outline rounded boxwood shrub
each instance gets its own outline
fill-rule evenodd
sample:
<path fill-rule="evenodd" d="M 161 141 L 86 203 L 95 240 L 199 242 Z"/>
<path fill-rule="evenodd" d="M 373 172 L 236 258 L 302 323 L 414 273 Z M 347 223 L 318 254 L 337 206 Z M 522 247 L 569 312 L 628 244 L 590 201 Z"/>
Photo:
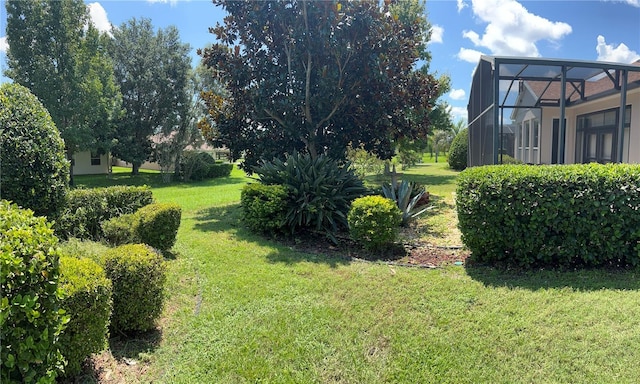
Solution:
<path fill-rule="evenodd" d="M 72 377 L 80 372 L 83 361 L 93 353 L 99 352 L 107 347 L 108 329 L 111 312 L 111 298 L 112 286 L 102 267 L 90 259 L 65 256 L 60 258 L 61 271 L 60 284 L 63 294 L 61 306 L 69 317 L 69 321 L 59 340 L 60 349 L 67 362 L 63 376 Z"/>
<path fill-rule="evenodd" d="M 168 250 L 175 244 L 177 232 L 180 225 L 181 217 L 181 210 L 180 206 L 174 203 L 154 203 L 141 208 L 135 214 L 133 221 L 135 238 L 144 243 L 160 250 Z"/>
<path fill-rule="evenodd" d="M 166 266 L 162 257 L 157 253 L 144 244 L 129 244 L 108 250 L 104 255 L 102 259 L 103 266 L 107 276 L 112 281 L 113 289 L 113 310 L 111 320 L 111 328 L 121 332 L 146 331 L 154 328 L 156 319 L 161 315 L 164 298 L 164 287 L 166 279 Z"/>
<path fill-rule="evenodd" d="M 355 240 L 363 245 L 366 249 L 373 250 L 386 248 L 394 243 L 397 237 L 398 228 L 401 222 L 402 213 L 393 200 L 380 196 L 366 196 L 354 200 L 348 215 L 348 220 L 351 237 Z"/>
<path fill-rule="evenodd" d="M 135 232 L 135 224 L 139 217 L 139 216 L 135 214 L 128 214 L 112 218 L 101 223 L 104 239 L 110 244 L 115 246 L 137 242 L 138 242 Z"/>
<path fill-rule="evenodd" d="M 24 210 L 4 200 L 0 200 L 0 362 L 0 383 L 40 382 L 49 383 L 54 382 L 58 371 L 62 368 L 63 358 L 59 351 L 58 340 L 65 318 L 60 310 L 60 293 L 58 288 L 60 252 L 57 248 L 58 239 L 54 236 L 50 224 L 42 217 L 34 217 L 32 210 Z"/>
<path fill-rule="evenodd" d="M 69 181 L 69 163 L 66 159 L 64 144 L 56 127 L 48 112 L 35 96 L 25 87 L 15 84 L 1 84 L 0 90 L 0 172 L 1 198 L 12 201 L 22 207 L 33 210 L 36 215 L 46 216 L 53 221 L 64 207 Z"/>
<path fill-rule="evenodd" d="M 265 233 L 275 233 L 281 231 L 284 225 L 286 213 L 288 196 L 286 187 L 279 185 L 265 185 L 258 183 L 253 183 L 245 186 L 241 192 L 242 218 L 245 223 L 253 230 Z"/>
<path fill-rule="evenodd" d="M 449 151 L 448 161 L 449 165 L 452 169 L 460 171 L 464 170 L 467 166 L 468 156 L 468 128 L 465 128 L 456 135 L 451 144 Z"/>

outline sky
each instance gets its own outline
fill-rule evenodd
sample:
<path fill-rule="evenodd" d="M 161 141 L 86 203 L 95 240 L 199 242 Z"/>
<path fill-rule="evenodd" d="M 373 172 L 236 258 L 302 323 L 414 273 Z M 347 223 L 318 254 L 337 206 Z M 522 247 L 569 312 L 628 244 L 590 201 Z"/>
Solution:
<path fill-rule="evenodd" d="M 451 79 L 452 90 L 441 99 L 451 105 L 454 120 L 465 120 L 472 75 L 481 55 L 542 57 L 547 58 L 608 61 L 628 64 L 640 59 L 640 0 L 536 1 L 496 0 L 426 0 L 427 17 L 432 26 L 431 40 L 428 47 L 432 55 L 430 69 L 438 75 L 447 74 Z M 193 66 L 199 61 L 196 50 L 214 42 L 216 38 L 207 30 L 223 20 L 225 12 L 207 0 L 86 0 L 92 20 L 99 30 L 108 31 L 132 18 L 149 18 L 157 29 L 172 25 L 178 28 L 182 41 L 191 44 Z M 6 13 L 4 1 L 0 0 L 0 67 L 6 69 Z M 0 82 L 10 81 L 0 75 Z"/>

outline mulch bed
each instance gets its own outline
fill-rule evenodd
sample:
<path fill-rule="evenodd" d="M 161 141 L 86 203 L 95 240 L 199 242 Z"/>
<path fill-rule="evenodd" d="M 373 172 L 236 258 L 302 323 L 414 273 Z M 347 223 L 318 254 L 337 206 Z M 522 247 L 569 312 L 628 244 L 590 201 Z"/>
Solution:
<path fill-rule="evenodd" d="M 319 255 L 320 254 L 335 258 L 380 261 L 400 265 L 435 268 L 447 265 L 463 265 L 469 256 L 470 252 L 462 247 L 443 247 L 424 243 L 414 239 L 410 243 L 398 244 L 391 248 L 376 252 L 366 250 L 345 235 L 338 235 L 339 244 L 334 244 L 321 234 L 308 232 L 299 235 L 294 239 L 286 238 L 277 240 L 297 251 Z"/>

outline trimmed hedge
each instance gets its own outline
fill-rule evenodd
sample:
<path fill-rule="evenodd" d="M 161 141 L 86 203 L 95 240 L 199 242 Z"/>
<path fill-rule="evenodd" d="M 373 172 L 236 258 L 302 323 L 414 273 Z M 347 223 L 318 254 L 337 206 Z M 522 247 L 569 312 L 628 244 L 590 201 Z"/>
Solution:
<path fill-rule="evenodd" d="M 105 188 L 79 189 L 70 191 L 67 205 L 60 218 L 56 223 L 56 234 L 60 237 L 66 239 L 72 237 L 88 240 L 100 240 L 103 236 L 101 222 L 125 214 L 133 213 L 143 206 L 153 203 L 152 192 L 148 186 L 114 186 Z"/>
<path fill-rule="evenodd" d="M 388 247 L 394 243 L 397 237 L 398 228 L 402 220 L 402 213 L 393 200 L 380 196 L 366 196 L 354 200 L 348 215 L 348 220 L 351 237 L 369 250 L 384 249 Z"/>
<path fill-rule="evenodd" d="M 101 223 L 104 237 L 107 243 L 115 246 L 134 243 L 138 242 L 135 232 L 135 225 L 139 217 L 135 214 L 128 214 L 112 218 Z"/>
<path fill-rule="evenodd" d="M 473 259 L 482 262 L 506 264 L 524 267 L 539 266 L 587 266 L 638 265 L 640 261 L 640 166 L 621 164 L 551 166 L 503 165 L 470 168 L 459 174 L 456 196 L 458 218 L 463 242 L 471 250 Z"/>
<path fill-rule="evenodd" d="M 255 231 L 273 234 L 282 230 L 285 222 L 288 199 L 287 189 L 281 185 L 265 185 L 257 183 L 252 183 L 243 187 L 241 194 L 241 203 L 243 211 L 242 218 L 249 228 Z"/>
<path fill-rule="evenodd" d="M 179 228 L 181 219 L 181 209 L 179 205 L 174 203 L 154 203 L 141 208 L 135 214 L 133 221 L 133 231 L 135 239 L 160 250 L 168 250 L 175 244 L 177 232 Z"/>
<path fill-rule="evenodd" d="M 83 361 L 92 354 L 104 350 L 107 346 L 109 320 L 111 315 L 112 296 L 112 285 L 110 280 L 106 278 L 103 268 L 90 259 L 64 256 L 60 259 L 61 269 L 60 285 L 64 296 L 61 305 L 70 319 L 59 340 L 60 350 L 67 361 L 64 373 L 65 377 L 73 377 L 80 372 Z"/>
<path fill-rule="evenodd" d="M 39 216 L 46 216 L 51 220 L 56 220 L 64 206 L 68 190 L 69 174 L 69 164 L 65 154 L 64 142 L 49 113 L 35 96 L 26 88 L 17 84 L 1 84 L 0 92 L 0 197 L 32 210 Z"/>
<path fill-rule="evenodd" d="M 468 130 L 469 129 L 465 128 L 456 135 L 453 140 L 450 147 L 448 157 L 448 161 L 450 168 L 460 171 L 464 170 L 467 166 L 468 158 Z"/>
<path fill-rule="evenodd" d="M 233 168 L 233 164 L 227 163 L 217 163 L 213 157 L 209 153 L 203 152 L 185 152 L 181 160 L 180 169 L 180 176 L 182 180 L 189 181 L 198 181 L 213 178 L 229 176 Z"/>
<path fill-rule="evenodd" d="M 103 266 L 107 276 L 113 283 L 113 310 L 111 320 L 111 328 L 121 332 L 146 331 L 154 328 L 156 319 L 161 315 L 165 295 L 164 290 L 166 279 L 166 266 L 162 257 L 144 244 L 130 244 L 107 250 L 102 259 Z"/>
<path fill-rule="evenodd" d="M 32 210 L 24 210 L 4 200 L 0 200 L 0 369 L 0 383 L 22 383 L 27 382 L 54 383 L 58 371 L 62 369 L 63 358 L 59 351 L 58 340 L 65 319 L 60 310 L 60 293 L 58 288 L 60 252 L 57 248 L 58 239 L 54 236 L 50 224 L 42 217 L 34 217 Z"/>

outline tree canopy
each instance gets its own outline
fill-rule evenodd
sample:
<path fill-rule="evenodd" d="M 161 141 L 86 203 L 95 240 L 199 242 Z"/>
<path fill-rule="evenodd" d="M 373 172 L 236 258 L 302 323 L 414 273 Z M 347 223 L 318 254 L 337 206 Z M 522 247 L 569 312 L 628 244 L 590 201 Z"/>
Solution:
<path fill-rule="evenodd" d="M 188 116 L 191 105 L 191 96 L 188 91 L 190 78 L 191 62 L 189 55 L 190 46 L 181 42 L 176 28 L 172 26 L 155 31 L 149 19 L 138 19 L 133 18 L 113 31 L 114 38 L 110 50 L 114 63 L 115 75 L 121 91 L 125 113 L 118 123 L 116 136 L 117 142 L 113 149 L 114 154 L 123 160 L 132 163 L 132 172 L 137 173 L 140 166 L 152 153 L 152 135 L 163 133 L 168 134 L 179 127 L 181 123 L 192 117 Z"/>
<path fill-rule="evenodd" d="M 6 4 L 7 14 L 8 68 L 5 74 L 14 81 L 30 89 L 46 107 L 62 136 L 69 160 L 79 150 L 108 150 L 112 136 L 113 121 L 120 112 L 120 95 L 114 80 L 112 65 L 105 50 L 106 36 L 101 36 L 89 21 L 88 9 L 82 0 L 36 0 L 32 1 L 8 0 Z"/>
<path fill-rule="evenodd" d="M 321 1 L 293 0 L 257 2 L 251 1 L 213 0 L 214 4 L 222 7 L 229 13 L 222 23 L 211 29 L 218 39 L 218 43 L 202 51 L 203 61 L 213 70 L 228 92 L 228 97 L 214 97 L 207 100 L 213 129 L 204 132 L 209 139 L 227 145 L 235 156 L 244 155 L 246 169 L 264 159 L 278 158 L 286 152 L 303 151 L 315 157 L 323 153 L 335 158 L 343 158 L 348 145 L 361 146 L 386 160 L 394 154 L 394 141 L 403 138 L 426 138 L 428 131 L 428 114 L 416 112 L 431 109 L 438 93 L 439 83 L 427 72 L 414 70 L 417 62 L 429 58 L 425 49 L 429 34 L 429 25 L 424 14 L 424 4 L 418 1 L 386 1 L 381 5 L 377 0 L 359 1 Z"/>

